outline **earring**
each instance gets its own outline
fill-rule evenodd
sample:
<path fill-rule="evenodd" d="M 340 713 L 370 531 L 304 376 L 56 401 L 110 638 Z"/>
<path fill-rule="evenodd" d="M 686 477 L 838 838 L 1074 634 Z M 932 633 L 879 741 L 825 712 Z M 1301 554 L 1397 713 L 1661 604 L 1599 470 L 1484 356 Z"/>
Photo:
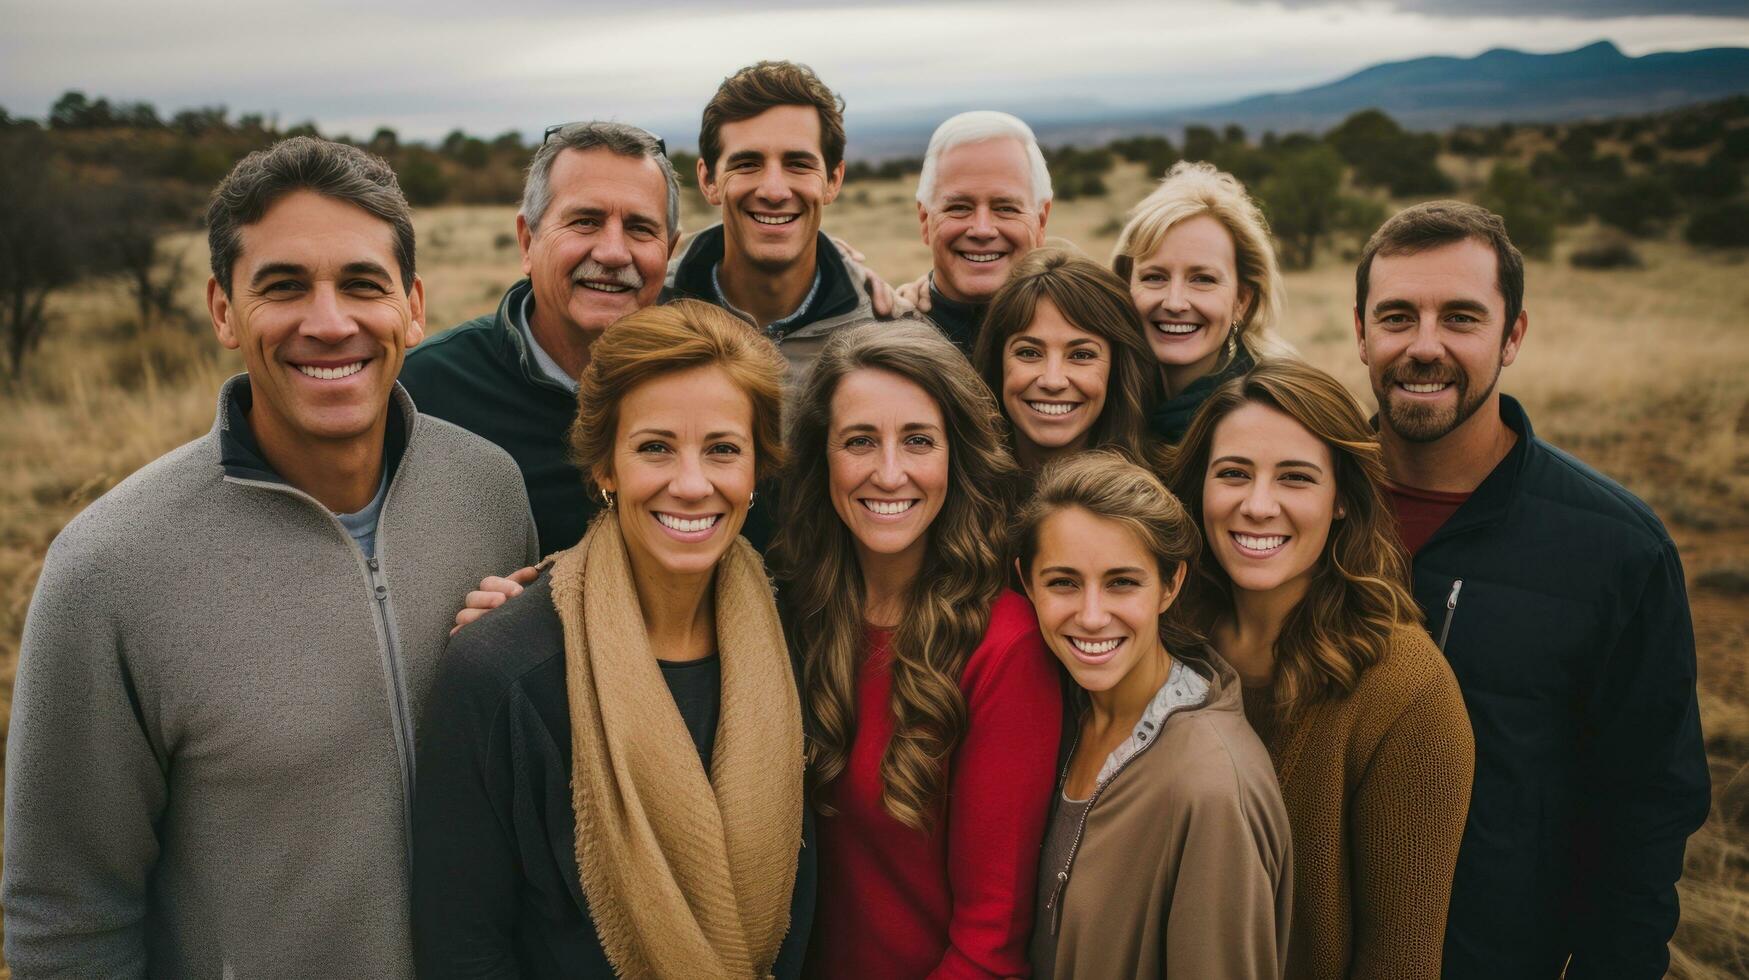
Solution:
<path fill-rule="evenodd" d="M 1226 340 L 1226 348 L 1225 353 L 1226 359 L 1230 362 L 1236 355 L 1239 325 L 1236 319 L 1231 325 L 1228 336 Z"/>
<path fill-rule="evenodd" d="M 748 508 L 751 509 L 754 505 L 757 495 L 757 491 L 755 490 L 750 493 Z"/>
<path fill-rule="evenodd" d="M 600 492 L 601 497 L 607 509 L 612 510 L 616 509 L 616 496 L 612 491 L 602 488 Z"/>

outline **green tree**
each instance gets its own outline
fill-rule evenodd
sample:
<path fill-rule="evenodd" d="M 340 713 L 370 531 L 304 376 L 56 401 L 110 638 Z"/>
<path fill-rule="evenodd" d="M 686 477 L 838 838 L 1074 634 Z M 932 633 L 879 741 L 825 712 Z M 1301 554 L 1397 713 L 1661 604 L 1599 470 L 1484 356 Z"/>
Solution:
<path fill-rule="evenodd" d="M 1454 188 L 1452 182 L 1437 166 L 1440 139 L 1432 134 L 1411 133 L 1404 130 L 1389 116 L 1377 108 L 1354 113 L 1326 135 L 1325 139 L 1354 170 L 1356 183 L 1384 188 L 1396 196 L 1448 193 Z"/>
<path fill-rule="evenodd" d="M 1504 161 L 1496 163 L 1479 197 L 1478 203 L 1501 216 L 1515 245 L 1526 255 L 1547 259 L 1551 252 L 1561 211 L 1561 203 L 1558 197 L 1523 169 Z"/>
<path fill-rule="evenodd" d="M 1344 167 L 1340 156 L 1328 145 L 1317 144 L 1287 152 L 1278 160 L 1271 175 L 1261 182 L 1256 192 L 1280 244 L 1283 264 L 1291 268 L 1309 268 L 1320 249 L 1338 232 L 1372 227 L 1382 220 L 1382 210 L 1375 202 L 1345 194 L 1341 189 Z"/>
<path fill-rule="evenodd" d="M 449 194 L 449 181 L 438 162 L 430 151 L 419 147 L 412 147 L 403 157 L 397 169 L 400 185 L 409 203 L 415 206 L 426 206 L 441 203 Z"/>
<path fill-rule="evenodd" d="M 1185 129 L 1183 159 L 1195 161 L 1208 161 L 1212 160 L 1220 143 L 1218 136 L 1212 128 L 1200 125 L 1191 125 Z"/>

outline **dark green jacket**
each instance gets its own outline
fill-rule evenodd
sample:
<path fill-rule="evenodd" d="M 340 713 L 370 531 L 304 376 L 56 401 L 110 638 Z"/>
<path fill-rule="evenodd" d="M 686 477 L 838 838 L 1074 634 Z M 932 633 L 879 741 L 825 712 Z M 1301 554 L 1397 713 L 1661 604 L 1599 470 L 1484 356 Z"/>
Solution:
<path fill-rule="evenodd" d="M 509 453 L 521 470 L 544 555 L 576 545 L 600 503 L 586 494 L 581 475 L 569 458 L 568 431 L 577 413 L 576 395 L 542 373 L 508 311 L 519 309 L 532 287 L 526 278 L 508 289 L 495 313 L 474 318 L 410 350 L 399 378 L 421 412 L 449 421 L 491 441 Z"/>

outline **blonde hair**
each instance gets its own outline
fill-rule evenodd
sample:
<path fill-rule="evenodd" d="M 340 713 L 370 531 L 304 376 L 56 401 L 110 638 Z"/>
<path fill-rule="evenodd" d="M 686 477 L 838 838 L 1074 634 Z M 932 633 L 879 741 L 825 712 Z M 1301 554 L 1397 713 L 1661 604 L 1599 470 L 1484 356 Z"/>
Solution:
<path fill-rule="evenodd" d="M 720 367 L 752 403 L 755 477 L 762 480 L 782 466 L 781 413 L 786 362 L 773 343 L 747 323 L 713 305 L 693 300 L 678 300 L 665 305 L 645 307 L 618 320 L 591 345 L 591 360 L 579 382 L 579 412 L 568 433 L 573 460 L 583 475 L 586 486 L 596 487 L 600 477 L 609 471 L 621 400 L 637 386 L 666 374 L 702 367 Z"/>
<path fill-rule="evenodd" d="M 1132 208 L 1114 247 L 1111 267 L 1126 284 L 1130 282 L 1136 262 L 1154 254 L 1171 228 L 1181 221 L 1207 214 L 1221 223 L 1233 240 L 1238 278 L 1252 295 L 1238 323 L 1237 340 L 1255 359 L 1292 354 L 1294 349 L 1276 332 L 1282 318 L 1285 291 L 1268 225 L 1261 209 L 1237 178 L 1203 162 L 1180 161 L 1172 167 L 1158 187 Z"/>
<path fill-rule="evenodd" d="M 783 518 L 769 556 L 780 580 L 786 635 L 801 661 L 810 789 L 817 792 L 845 773 L 857 727 L 856 675 L 864 652 L 864 584 L 852 536 L 831 502 L 828 455 L 831 399 L 844 378 L 856 370 L 873 369 L 893 373 L 921 387 L 940 408 L 946 432 L 949 484 L 941 509 L 927 532 L 924 564 L 906 592 L 904 614 L 892 638 L 890 712 L 895 726 L 880 763 L 883 805 L 892 816 L 914 829 L 930 829 L 946 792 L 944 764 L 959 743 L 969 721 L 959 676 L 987 630 L 993 605 L 1006 583 L 1005 553 L 999 529 L 1008 526 L 1016 468 L 1002 440 L 1002 422 L 994 399 L 963 356 L 936 330 L 922 322 L 868 323 L 835 332 L 820 355 L 792 409 L 787 441 L 793 455 L 782 489 Z"/>

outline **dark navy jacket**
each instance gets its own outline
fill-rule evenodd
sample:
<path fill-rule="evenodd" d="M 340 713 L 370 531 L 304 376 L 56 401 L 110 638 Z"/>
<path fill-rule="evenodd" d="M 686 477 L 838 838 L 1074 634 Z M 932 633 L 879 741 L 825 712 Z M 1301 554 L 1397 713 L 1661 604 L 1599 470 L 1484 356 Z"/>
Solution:
<path fill-rule="evenodd" d="M 1500 413 L 1519 438 L 1514 448 L 1414 558 L 1414 592 L 1462 687 L 1475 737 L 1477 757 L 1471 807 L 1455 875 L 1445 950 L 1446 978 L 1555 978 L 1570 955 L 1567 978 L 1662 978 L 1678 916 L 1677 891 L 1687 837 L 1707 819 L 1711 794 L 1697 707 L 1694 641 L 1682 567 L 1676 548 L 1653 512 L 1624 488 L 1535 436 L 1520 404 L 1502 395 Z"/>

